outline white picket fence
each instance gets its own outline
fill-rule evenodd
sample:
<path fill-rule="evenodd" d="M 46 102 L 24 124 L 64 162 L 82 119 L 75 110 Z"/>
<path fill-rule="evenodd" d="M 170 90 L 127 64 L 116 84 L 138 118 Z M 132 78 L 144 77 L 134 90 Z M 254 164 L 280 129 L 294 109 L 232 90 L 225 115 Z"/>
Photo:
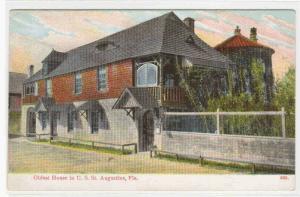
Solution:
<path fill-rule="evenodd" d="M 286 134 L 285 117 L 286 113 L 283 107 L 282 106 L 281 111 L 257 111 L 237 112 L 229 112 L 219 111 L 219 109 L 218 108 L 216 112 L 164 112 L 164 115 L 169 116 L 215 116 L 216 118 L 216 126 L 217 128 L 215 133 L 218 134 L 220 134 L 220 116 L 280 116 L 281 118 L 281 134 L 283 138 L 286 138 Z"/>

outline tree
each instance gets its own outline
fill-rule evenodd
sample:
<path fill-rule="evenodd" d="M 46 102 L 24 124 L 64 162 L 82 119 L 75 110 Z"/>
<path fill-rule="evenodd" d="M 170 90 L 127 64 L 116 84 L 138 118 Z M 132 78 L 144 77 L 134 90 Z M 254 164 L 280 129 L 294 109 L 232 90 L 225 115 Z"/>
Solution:
<path fill-rule="evenodd" d="M 278 111 L 279 110 L 283 107 L 285 108 L 286 114 L 286 128 L 287 136 L 290 137 L 294 137 L 295 135 L 295 69 L 294 67 L 290 67 L 290 68 L 283 78 L 279 81 L 276 82 L 276 86 L 275 96 L 273 101 L 273 105 L 275 105 Z"/>

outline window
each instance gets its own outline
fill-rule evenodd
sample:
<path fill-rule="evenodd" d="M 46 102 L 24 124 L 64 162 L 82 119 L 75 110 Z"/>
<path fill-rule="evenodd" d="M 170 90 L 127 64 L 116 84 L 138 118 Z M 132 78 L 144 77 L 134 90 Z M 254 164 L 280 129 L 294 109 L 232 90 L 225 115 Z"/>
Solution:
<path fill-rule="evenodd" d="M 37 96 L 38 96 L 38 82 L 35 82 L 34 86 L 35 84 L 34 91 L 34 95 Z"/>
<path fill-rule="evenodd" d="M 42 126 L 42 130 L 44 130 L 46 128 L 47 124 L 47 112 L 40 112 L 40 118 Z"/>
<path fill-rule="evenodd" d="M 98 133 L 99 125 L 99 112 L 97 111 L 92 111 L 91 114 L 91 132 L 92 134 L 97 133 Z"/>
<path fill-rule="evenodd" d="M 46 82 L 46 96 L 52 96 L 52 83 L 51 79 L 47 79 Z"/>
<path fill-rule="evenodd" d="M 107 89 L 107 67 L 105 66 L 100 66 L 98 70 L 98 90 L 102 91 Z"/>
<path fill-rule="evenodd" d="M 107 117 L 105 113 L 104 109 L 103 109 L 99 111 L 100 119 L 100 128 L 105 130 L 109 129 L 109 125 Z"/>
<path fill-rule="evenodd" d="M 74 122 L 76 121 L 74 121 L 76 118 L 76 112 L 74 111 L 70 111 L 72 112 L 68 112 L 67 119 L 68 117 L 67 124 L 68 132 L 73 131 L 74 129 Z"/>
<path fill-rule="evenodd" d="M 137 69 L 137 86 L 143 87 L 156 86 L 157 84 L 157 66 L 151 63 L 145 63 Z"/>
<path fill-rule="evenodd" d="M 36 82 L 34 83 L 28 84 L 27 84 L 23 87 L 25 87 L 25 95 L 35 95 L 36 87 L 35 87 L 35 83 L 38 83 Z"/>
<path fill-rule="evenodd" d="M 163 84 L 167 87 L 174 87 L 174 75 L 172 74 L 166 74 L 165 79 L 165 84 Z"/>
<path fill-rule="evenodd" d="M 82 80 L 81 73 L 76 73 L 75 76 L 75 91 L 74 89 L 75 94 L 80 94 L 82 91 Z"/>

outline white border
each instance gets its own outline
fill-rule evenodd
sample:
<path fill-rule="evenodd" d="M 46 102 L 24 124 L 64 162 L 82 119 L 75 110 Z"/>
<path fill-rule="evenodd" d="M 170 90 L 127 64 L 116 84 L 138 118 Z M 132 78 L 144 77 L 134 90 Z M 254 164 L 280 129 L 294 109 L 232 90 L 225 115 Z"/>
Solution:
<path fill-rule="evenodd" d="M 1 103 L 0 107 L 1 111 L 0 122 L 2 126 L 0 141 L 1 147 L 0 161 L 2 161 L 0 167 L 0 175 L 1 179 L 0 186 L 1 191 L 0 196 L 5 196 L 8 194 L 6 188 L 7 151 L 7 115 L 8 76 L 8 18 L 9 10 L 14 9 L 292 9 L 296 11 L 296 29 L 299 29 L 299 2 L 293 1 L 250 1 L 246 2 L 242 1 L 198 1 L 188 0 L 182 1 L 174 0 L 176 1 L 166 0 L 162 1 L 128 0 L 121 0 L 109 1 L 105 0 L 93 1 L 61 1 L 57 0 L 47 1 L 42 0 L 32 1 L 13 1 L 7 0 L 5 7 L 3 1 L 0 1 L 1 12 L 1 24 L 4 24 L 4 28 L 0 28 L 2 46 L 0 55 L 1 67 L 0 78 L 6 83 L 0 83 L 0 88 L 6 92 L 1 97 Z M 296 190 L 288 192 L 273 192 L 253 191 L 245 193 L 245 192 L 218 192 L 215 194 L 236 195 L 293 195 L 300 194 L 299 185 L 300 187 L 299 181 L 296 181 Z M 94 195 L 99 193 L 104 196 L 119 195 L 125 196 L 123 194 L 134 196 L 139 194 L 148 195 L 154 192 L 111 192 L 110 195 L 106 192 L 88 192 L 84 194 Z M 177 196 L 189 195 L 194 196 L 199 196 L 199 193 L 207 195 L 213 195 L 214 192 L 191 192 L 176 192 Z M 80 193 L 68 192 L 52 192 L 51 194 L 72 196 L 76 195 L 80 196 Z M 296 70 L 296 80 L 297 84 L 296 89 L 296 99 L 299 96 L 299 73 L 297 68 Z M 300 139 L 296 137 L 296 164 L 300 163 L 298 155 L 299 150 L 298 146 Z M 49 194 L 49 192 L 13 192 L 12 194 Z M 166 196 L 173 195 L 175 191 L 169 191 L 167 192 L 155 192 L 154 194 L 160 194 Z M 296 112 L 299 113 L 299 101 L 296 100 Z M 299 39 L 296 39 L 296 49 L 299 47 Z M 296 124 L 296 131 L 300 130 L 299 124 Z M 296 167 L 296 172 L 300 171 L 299 164 Z M 296 59 L 296 65 L 299 65 L 299 58 Z M 296 51 L 296 57 L 300 55 L 298 50 Z M 297 114 L 295 120 L 299 120 Z M 297 172 L 296 174 L 297 178 L 299 177 Z M 261 180 L 261 177 L 256 177 Z"/>

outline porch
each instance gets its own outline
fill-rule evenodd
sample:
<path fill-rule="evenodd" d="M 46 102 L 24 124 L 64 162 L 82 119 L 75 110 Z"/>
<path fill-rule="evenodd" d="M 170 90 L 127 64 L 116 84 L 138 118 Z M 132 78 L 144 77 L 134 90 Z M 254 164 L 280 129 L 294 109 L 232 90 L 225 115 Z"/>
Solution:
<path fill-rule="evenodd" d="M 187 101 L 187 96 L 184 90 L 180 87 L 163 87 L 158 86 L 154 87 L 135 87 L 130 89 L 135 89 L 140 92 L 148 92 L 153 98 L 153 99 L 157 101 L 160 106 L 169 107 L 177 107 L 182 108 L 186 107 Z"/>

